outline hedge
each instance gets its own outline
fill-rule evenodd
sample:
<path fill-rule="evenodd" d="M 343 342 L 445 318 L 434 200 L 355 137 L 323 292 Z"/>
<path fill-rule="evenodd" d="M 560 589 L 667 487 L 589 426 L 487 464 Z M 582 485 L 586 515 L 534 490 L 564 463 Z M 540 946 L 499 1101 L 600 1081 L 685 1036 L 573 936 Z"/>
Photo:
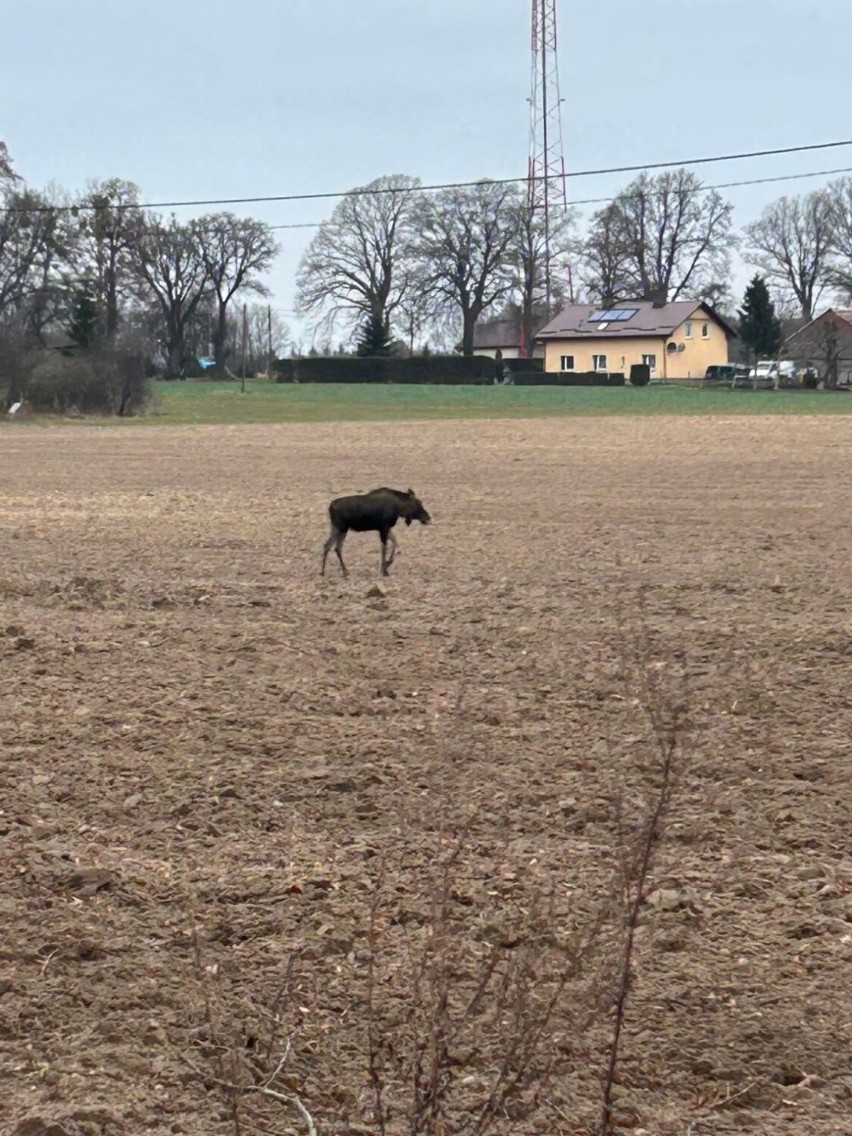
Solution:
<path fill-rule="evenodd" d="M 455 356 L 424 356 L 408 358 L 377 357 L 371 358 L 345 356 L 290 358 L 276 361 L 274 368 L 277 383 L 396 383 L 400 384 L 493 385 L 497 373 L 495 360 L 484 356 L 463 357 Z M 544 373 L 542 360 L 504 360 L 504 377 L 519 386 L 625 386 L 624 373 L 578 372 Z"/>
<path fill-rule="evenodd" d="M 515 374 L 519 372 L 528 373 L 536 372 L 541 373 L 544 371 L 544 360 L 541 358 L 522 358 L 511 358 L 502 360 L 505 371 Z"/>
<path fill-rule="evenodd" d="M 551 372 L 539 373 L 531 372 L 514 373 L 514 384 L 518 386 L 608 386 L 613 387 L 625 385 L 625 377 L 623 373 L 592 372 Z"/>
<path fill-rule="evenodd" d="M 426 356 L 407 358 L 379 357 L 343 357 L 309 357 L 277 360 L 274 366 L 277 382 L 346 383 L 471 384 L 492 384 L 496 373 L 496 362 L 488 357 Z"/>

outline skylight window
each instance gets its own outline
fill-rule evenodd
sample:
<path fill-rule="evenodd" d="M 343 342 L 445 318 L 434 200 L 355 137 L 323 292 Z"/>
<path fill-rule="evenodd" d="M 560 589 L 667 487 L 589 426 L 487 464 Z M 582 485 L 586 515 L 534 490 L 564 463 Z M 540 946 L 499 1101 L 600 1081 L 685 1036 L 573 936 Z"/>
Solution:
<path fill-rule="evenodd" d="M 596 323 L 613 321 L 618 322 L 623 322 L 630 319 L 637 313 L 638 309 L 602 309 L 593 312 L 589 318 L 589 322 L 594 322 Z"/>

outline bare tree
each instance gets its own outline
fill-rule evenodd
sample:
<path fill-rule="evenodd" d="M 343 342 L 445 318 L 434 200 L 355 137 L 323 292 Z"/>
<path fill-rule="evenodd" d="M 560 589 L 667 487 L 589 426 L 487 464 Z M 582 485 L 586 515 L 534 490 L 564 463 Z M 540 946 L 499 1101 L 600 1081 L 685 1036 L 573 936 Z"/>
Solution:
<path fill-rule="evenodd" d="M 159 308 L 165 325 L 166 378 L 174 379 L 184 374 L 187 361 L 185 339 L 188 326 L 202 301 L 209 293 L 209 280 L 202 250 L 202 236 L 197 222 L 181 223 L 173 216 L 168 221 L 156 216 L 149 216 L 145 222 L 143 232 L 133 248 L 132 257 L 142 295 L 152 298 Z"/>
<path fill-rule="evenodd" d="M 18 175 L 15 174 L 6 144 L 0 139 L 0 185 L 18 180 Z"/>
<path fill-rule="evenodd" d="M 420 213 L 417 248 L 423 276 L 423 291 L 433 296 L 441 307 L 456 314 L 462 324 L 462 350 L 465 355 L 472 355 L 475 325 L 483 313 L 506 299 L 517 280 L 518 256 L 519 194 L 515 186 L 483 181 L 473 187 L 448 189 L 423 202 Z"/>
<path fill-rule="evenodd" d="M 43 194 L 27 189 L 10 191 L 3 196 L 3 207 L 0 213 L 0 309 L 18 309 L 44 286 L 58 252 L 60 235 L 60 215 Z"/>
<path fill-rule="evenodd" d="M 566 299 L 566 293 L 557 276 L 551 280 L 551 303 L 548 307 L 546 291 L 546 259 L 549 247 L 551 263 L 557 267 L 561 264 L 568 267 L 567 260 L 574 250 L 575 244 L 570 237 L 575 218 L 572 212 L 551 214 L 548 234 L 545 229 L 543 213 L 532 210 L 525 200 L 518 210 L 516 259 L 518 268 L 518 281 L 517 292 L 524 349 L 527 357 L 533 355 L 535 335 Z"/>
<path fill-rule="evenodd" d="M 115 178 L 92 182 L 79 203 L 79 235 L 72 264 L 76 276 L 90 287 L 99 307 L 103 334 L 111 341 L 116 335 L 120 320 L 120 301 L 130 293 L 132 286 L 132 252 L 144 230 L 144 217 L 139 203 L 140 189 L 133 183 L 124 179 Z"/>
<path fill-rule="evenodd" d="M 581 261 L 581 278 L 586 291 L 592 299 L 606 306 L 633 294 L 625 242 L 623 238 L 621 211 L 616 204 L 611 204 L 593 216 L 589 232 L 582 246 Z"/>
<path fill-rule="evenodd" d="M 43 190 L 33 194 L 31 215 L 23 220 L 35 242 L 29 246 L 32 256 L 25 258 L 29 266 L 18 302 L 19 311 L 23 312 L 30 339 L 42 345 L 48 332 L 62 326 L 68 317 L 73 303 L 74 284 L 69 278 L 69 269 L 78 240 L 78 222 L 71 209 L 72 199 L 68 193 L 55 184 L 50 184 Z"/>
<path fill-rule="evenodd" d="M 829 185 L 826 195 L 830 212 L 832 237 L 832 255 L 827 274 L 828 283 L 839 291 L 846 301 L 852 296 L 852 178 L 843 178 Z"/>
<path fill-rule="evenodd" d="M 804 318 L 810 322 L 827 279 L 831 253 L 833 224 L 830 197 L 823 189 L 798 197 L 784 197 L 768 206 L 759 219 L 746 227 L 745 234 L 749 257 L 762 271 L 767 279 L 788 295 L 794 296 Z"/>
<path fill-rule="evenodd" d="M 279 249 L 267 224 L 250 218 L 240 218 L 231 213 L 224 212 L 202 218 L 198 223 L 201 253 L 215 301 L 216 312 L 213 345 L 217 373 L 224 373 L 229 346 L 228 329 L 228 313 L 230 301 L 240 289 L 249 290 L 257 294 L 266 295 L 269 289 L 257 278 L 270 267 Z"/>
<path fill-rule="evenodd" d="M 352 326 L 371 316 L 389 328 L 393 315 L 412 289 L 414 274 L 412 247 L 419 181 L 402 175 L 380 177 L 343 198 L 312 240 L 300 264 L 297 277 L 297 308 L 302 314 L 315 316 L 327 335 L 336 320 L 342 316 Z"/>
<path fill-rule="evenodd" d="M 643 173 L 606 208 L 594 215 L 586 252 L 590 288 L 607 300 L 623 297 L 677 299 L 684 293 L 697 294 L 709 283 L 727 279 L 729 272 L 729 255 L 734 243 L 731 227 L 732 206 L 715 191 L 706 189 L 693 172 L 683 169 L 665 172 L 655 177 Z"/>
<path fill-rule="evenodd" d="M 695 292 L 695 298 L 706 303 L 716 311 L 720 313 L 732 316 L 735 309 L 735 304 L 729 283 L 722 281 L 710 281 Z"/>
<path fill-rule="evenodd" d="M 277 312 L 266 305 L 257 303 L 248 306 L 246 314 L 246 358 L 247 374 L 252 375 L 266 372 L 271 357 L 272 361 L 283 356 L 291 346 L 290 332 L 285 322 Z M 228 311 L 228 342 L 237 342 L 242 334 L 242 315 Z"/>

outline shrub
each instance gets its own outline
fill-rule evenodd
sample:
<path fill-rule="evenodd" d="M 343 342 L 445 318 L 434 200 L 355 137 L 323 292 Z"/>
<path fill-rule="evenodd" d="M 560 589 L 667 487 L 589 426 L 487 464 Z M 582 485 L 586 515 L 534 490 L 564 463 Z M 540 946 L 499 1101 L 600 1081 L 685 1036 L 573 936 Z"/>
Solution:
<path fill-rule="evenodd" d="M 72 411 L 93 414 L 127 416 L 143 410 L 152 392 L 151 381 L 146 374 L 145 357 L 132 342 L 118 340 L 114 345 L 90 353 L 42 355 L 33 365 L 23 385 L 23 396 L 30 409 L 40 412 L 62 414 Z"/>
<path fill-rule="evenodd" d="M 38 357 L 33 351 L 30 337 L 27 332 L 25 321 L 18 316 L 13 315 L 0 322 L 0 390 L 2 397 L 0 404 L 7 408 L 21 399 L 27 378 Z"/>
<path fill-rule="evenodd" d="M 630 383 L 634 386 L 643 386 L 649 384 L 650 380 L 650 364 L 632 364 L 630 371 Z"/>

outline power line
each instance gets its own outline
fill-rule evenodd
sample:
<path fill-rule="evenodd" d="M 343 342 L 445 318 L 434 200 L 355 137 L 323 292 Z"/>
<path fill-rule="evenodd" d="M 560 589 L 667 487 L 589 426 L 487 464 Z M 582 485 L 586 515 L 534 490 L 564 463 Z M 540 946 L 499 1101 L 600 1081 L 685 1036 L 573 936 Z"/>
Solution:
<path fill-rule="evenodd" d="M 708 186 L 702 186 L 698 192 L 705 193 L 724 189 L 821 177 L 852 173 L 852 166 L 802 173 L 747 179 Z M 273 230 L 289 230 L 318 228 L 327 223 L 329 227 L 334 228 L 329 222 L 305 222 L 301 223 L 277 224 L 268 227 Z M 612 203 L 625 195 L 573 200 L 571 205 L 591 205 Z M 658 195 L 652 192 L 644 195 L 652 197 Z"/>
<path fill-rule="evenodd" d="M 558 178 L 581 178 L 614 174 L 646 172 L 652 170 L 717 163 L 838 148 L 852 146 L 852 140 L 837 141 L 672 161 L 582 170 L 564 174 L 552 175 Z M 196 207 L 219 205 L 239 205 L 338 199 L 355 196 L 379 196 L 400 191 L 393 188 L 359 187 L 345 191 L 258 196 L 235 198 L 217 198 L 177 201 L 152 202 L 143 204 L 120 203 L 109 206 L 115 210 Z M 528 176 L 496 179 L 485 178 L 412 187 L 421 192 L 428 192 L 475 187 L 484 183 L 499 185 L 527 183 Z M 23 206 L 6 207 L 0 211 L 14 213 L 95 211 L 97 207 L 93 204 L 27 207 Z"/>

